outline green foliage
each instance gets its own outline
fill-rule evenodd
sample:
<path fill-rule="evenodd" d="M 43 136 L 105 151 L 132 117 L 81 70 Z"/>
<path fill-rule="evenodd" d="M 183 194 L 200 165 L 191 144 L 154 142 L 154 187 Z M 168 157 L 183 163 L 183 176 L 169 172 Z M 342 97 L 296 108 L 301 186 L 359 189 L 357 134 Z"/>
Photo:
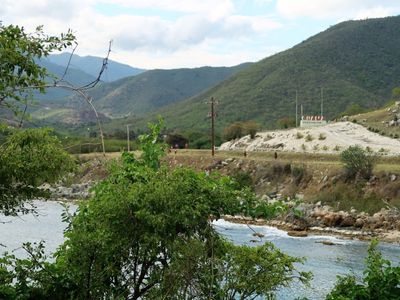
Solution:
<path fill-rule="evenodd" d="M 307 135 L 305 138 L 306 142 L 309 142 L 315 139 L 314 138 L 312 135 L 308 134 Z"/>
<path fill-rule="evenodd" d="M 4 141 L 0 146 L 0 211 L 5 214 L 10 214 L 14 215 L 20 212 L 26 213 L 32 210 L 25 206 L 37 197 L 44 197 L 48 194 L 43 190 L 37 188 L 44 183 L 54 183 L 67 173 L 73 169 L 73 159 L 62 148 L 60 141 L 55 137 L 49 129 L 32 129 L 20 130 L 14 129 L 9 132 Z"/>
<path fill-rule="evenodd" d="M 377 245 L 377 240 L 371 242 L 371 244 L 368 250 L 368 256 L 366 259 L 366 268 L 364 272 L 364 277 L 360 283 L 354 275 L 350 275 L 343 277 L 339 277 L 337 282 L 331 293 L 327 296 L 326 300 L 348 300 L 352 299 L 369 300 L 381 299 L 383 300 L 400 299 L 400 266 L 393 267 L 390 262 L 382 257 L 381 253 L 376 249 Z"/>
<path fill-rule="evenodd" d="M 257 132 L 260 128 L 260 124 L 257 123 L 253 121 L 248 121 L 244 122 L 236 122 L 230 125 L 223 130 L 223 134 L 224 140 L 231 140 L 235 139 L 240 138 L 246 135 L 250 135 L 250 139 L 254 139 Z"/>
<path fill-rule="evenodd" d="M 359 105 L 360 104 L 350 104 L 346 109 L 340 116 L 351 116 L 363 113 L 365 113 L 367 110 Z"/>
<path fill-rule="evenodd" d="M 237 182 L 238 188 L 239 189 L 249 188 L 253 190 L 254 189 L 254 185 L 253 180 L 250 173 L 249 172 L 238 170 L 240 171 L 238 171 L 231 175 L 231 178 Z"/>
<path fill-rule="evenodd" d="M 237 139 L 242 137 L 245 135 L 244 130 L 244 129 L 241 122 L 236 122 L 223 129 L 223 139 L 227 141 Z"/>
<path fill-rule="evenodd" d="M 347 178 L 352 179 L 358 177 L 362 178 L 367 179 L 372 175 L 373 168 L 376 160 L 374 156 L 359 146 L 351 146 L 347 149 L 341 153 L 341 160 L 344 165 L 347 177 Z"/>
<path fill-rule="evenodd" d="M 235 180 L 212 173 L 208 176 L 186 168 L 170 169 L 159 164 L 163 147 L 157 144 L 161 123 L 152 125 L 152 133 L 141 137 L 143 154 L 136 159 L 131 153 L 124 153 L 121 162 L 114 162 L 110 170 L 110 176 L 95 187 L 93 199 L 80 203 L 77 216 L 64 215 L 64 219 L 71 221 L 65 234 L 66 240 L 56 253 L 54 263 L 47 262 L 39 245 L 38 251 L 30 250 L 30 259 L 22 260 L 7 256 L 0 260 L 0 292 L 9 298 L 28 299 L 233 299 L 253 299 L 258 296 L 272 297 L 277 288 L 287 285 L 294 277 L 305 283 L 311 278 L 309 273 L 296 273 L 294 264 L 303 260 L 287 256 L 269 243 L 258 247 L 235 246 L 218 235 L 210 221 L 218 218 L 223 214 L 238 214 L 253 210 L 253 204 L 261 205 L 259 201 L 249 190 L 238 190 Z"/>
<path fill-rule="evenodd" d="M 190 69 L 158 70 L 150 70 L 135 76 L 124 78 L 114 82 L 103 84 L 90 91 L 90 93 L 96 101 L 96 106 L 100 111 L 109 113 L 115 116 L 126 116 L 130 112 L 139 115 L 150 112 L 169 105 L 189 98 L 205 90 L 214 86 L 238 71 L 249 65 L 247 64 L 242 64 L 234 67 L 205 67 Z M 118 97 L 114 97 L 117 93 Z"/>
<path fill-rule="evenodd" d="M 285 129 L 291 128 L 296 126 L 296 122 L 295 118 L 284 117 L 277 120 L 277 122 L 278 128 Z"/>
<path fill-rule="evenodd" d="M 392 99 L 396 101 L 399 101 L 400 99 L 400 87 L 395 87 L 394 89 L 393 87 L 392 94 Z"/>
<path fill-rule="evenodd" d="M 175 147 L 177 144 L 179 148 L 185 148 L 185 145 L 188 145 L 189 140 L 187 138 L 180 134 L 175 133 L 173 134 L 168 134 L 165 141 L 167 144 L 173 147 Z"/>
<path fill-rule="evenodd" d="M 35 89 L 43 93 L 44 89 L 45 79 L 48 74 L 45 68 L 38 65 L 35 60 L 39 58 L 48 56 L 53 50 L 61 50 L 71 45 L 75 39 L 71 31 L 59 36 L 49 36 L 44 34 L 42 26 L 37 27 L 35 33 L 26 33 L 23 27 L 11 25 L 5 26 L 0 23 L 0 86 L 0 105 L 8 107 L 18 112 L 18 107 L 15 101 L 25 103 L 29 100 L 31 91 Z"/>

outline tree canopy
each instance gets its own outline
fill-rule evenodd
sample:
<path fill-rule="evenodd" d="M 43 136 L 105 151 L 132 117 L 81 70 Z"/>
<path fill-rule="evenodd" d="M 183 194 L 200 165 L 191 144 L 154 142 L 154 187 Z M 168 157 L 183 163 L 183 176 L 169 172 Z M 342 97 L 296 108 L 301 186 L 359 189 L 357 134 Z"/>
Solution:
<path fill-rule="evenodd" d="M 271 297 L 278 288 L 286 285 L 295 278 L 305 282 L 310 278 L 309 273 L 296 272 L 294 264 L 303 260 L 286 255 L 269 243 L 257 247 L 237 246 L 226 240 L 217 233 L 211 222 L 224 214 L 245 213 L 258 201 L 250 190 L 237 190 L 237 185 L 231 178 L 215 174 L 206 175 L 183 167 L 169 168 L 160 162 L 164 146 L 158 142 L 160 125 L 154 125 L 152 134 L 145 135 L 140 138 L 143 153 L 139 158 L 130 153 L 124 153 L 120 161 L 115 161 L 110 167 L 110 176 L 95 187 L 93 198 L 80 204 L 76 215 L 68 219 L 70 223 L 65 234 L 66 240 L 56 253 L 52 264 L 43 254 L 43 246 L 24 245 L 31 255 L 29 259 L 18 259 L 11 255 L 5 256 L 0 262 L 0 299 L 14 299 L 16 295 L 23 299 L 232 299 L 252 299 L 257 296 Z"/>
<path fill-rule="evenodd" d="M 75 40 L 74 36 L 70 30 L 66 33 L 61 33 L 60 36 L 50 36 L 45 34 L 42 26 L 37 27 L 34 33 L 26 33 L 24 27 L 13 25 L 6 26 L 0 23 L 0 108 L 3 107 L 11 108 L 14 112 L 18 112 L 18 102 L 25 103 L 30 99 L 32 90 L 37 90 L 42 93 L 45 92 L 44 86 L 46 77 L 49 75 L 46 69 L 38 65 L 36 60 L 45 57 L 55 50 L 61 50 L 72 45 Z"/>

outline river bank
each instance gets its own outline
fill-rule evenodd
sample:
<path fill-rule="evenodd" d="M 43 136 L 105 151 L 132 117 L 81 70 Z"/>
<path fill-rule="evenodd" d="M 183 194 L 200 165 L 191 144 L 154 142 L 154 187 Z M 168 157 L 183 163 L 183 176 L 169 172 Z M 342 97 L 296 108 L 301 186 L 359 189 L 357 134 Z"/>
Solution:
<path fill-rule="evenodd" d="M 175 154 L 167 155 L 163 162 L 171 167 L 186 166 L 198 171 L 211 172 L 217 172 L 239 178 L 250 180 L 252 187 L 262 200 L 272 204 L 280 200 L 299 211 L 300 215 L 289 214 L 270 220 L 253 220 L 246 218 L 227 216 L 227 220 L 237 223 L 243 223 L 274 226 L 297 236 L 304 236 L 309 234 L 332 235 L 350 239 L 369 240 L 373 238 L 392 243 L 400 243 L 400 212 L 397 207 L 400 202 L 400 175 L 392 172 L 378 172 L 368 181 L 360 183 L 346 182 L 341 173 L 339 168 L 330 168 L 324 165 L 316 167 L 310 163 L 301 164 L 297 162 L 278 160 L 264 160 L 252 158 L 226 157 L 226 152 L 223 156 L 214 158 L 203 155 L 192 155 L 190 151 L 182 150 Z M 55 187 L 45 187 L 50 190 L 53 200 L 74 201 L 91 197 L 90 188 L 98 181 L 106 177 L 107 173 L 104 160 L 90 158 L 82 161 L 80 169 L 68 185 L 63 184 Z M 353 193 L 354 189 L 359 189 L 358 195 Z M 321 161 L 332 158 L 321 157 Z M 369 195 L 361 199 L 359 195 Z"/>

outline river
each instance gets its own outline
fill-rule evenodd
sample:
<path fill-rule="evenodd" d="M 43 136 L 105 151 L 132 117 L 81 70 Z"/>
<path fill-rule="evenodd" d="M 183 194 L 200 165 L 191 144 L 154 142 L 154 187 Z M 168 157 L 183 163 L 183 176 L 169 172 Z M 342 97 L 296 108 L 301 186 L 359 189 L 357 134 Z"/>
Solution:
<path fill-rule="evenodd" d="M 341 239 L 329 236 L 313 236 L 298 238 L 288 236 L 284 231 L 268 226 L 248 226 L 219 220 L 213 223 L 220 234 L 237 244 L 257 245 L 265 241 L 270 241 L 287 254 L 295 256 L 305 257 L 308 261 L 303 265 L 298 265 L 298 269 L 302 271 L 310 271 L 315 275 L 310 288 L 306 288 L 299 284 L 294 284 L 290 287 L 278 291 L 278 299 L 293 299 L 306 296 L 310 299 L 322 299 L 334 285 L 337 275 L 343 275 L 352 272 L 360 276 L 364 268 L 364 260 L 367 254 L 368 242 Z M 24 250 L 19 247 L 24 242 L 37 242 L 41 240 L 46 241 L 46 249 L 48 253 L 52 252 L 63 242 L 63 232 L 65 225 L 61 220 L 62 206 L 56 202 L 39 202 L 35 202 L 38 207 L 39 216 L 27 215 L 19 217 L 10 217 L 0 216 L 0 222 L 6 222 L 0 224 L 0 245 L 0 253 L 6 250 L 13 251 L 19 256 L 24 256 Z M 400 263 L 400 245 L 381 243 L 379 247 L 384 257 L 396 263 Z M 261 239 L 253 237 L 254 231 L 261 233 L 266 237 Z M 325 245 L 319 242 L 327 240 L 332 241 L 336 245 Z"/>

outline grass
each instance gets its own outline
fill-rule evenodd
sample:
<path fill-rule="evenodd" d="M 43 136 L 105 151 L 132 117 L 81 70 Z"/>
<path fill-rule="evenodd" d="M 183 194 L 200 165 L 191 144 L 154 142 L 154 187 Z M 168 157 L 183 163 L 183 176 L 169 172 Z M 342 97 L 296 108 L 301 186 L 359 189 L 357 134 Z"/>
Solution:
<path fill-rule="evenodd" d="M 388 112 L 388 109 L 392 110 L 396 108 L 393 104 L 393 106 L 387 107 L 351 117 L 352 119 L 356 120 L 358 124 L 362 125 L 370 130 L 370 131 L 378 133 L 385 136 L 394 137 L 400 137 L 400 126 L 394 126 L 390 127 L 386 126 L 386 124 L 381 122 L 387 122 L 393 119 L 392 113 Z M 397 108 L 400 111 L 400 109 Z"/>

